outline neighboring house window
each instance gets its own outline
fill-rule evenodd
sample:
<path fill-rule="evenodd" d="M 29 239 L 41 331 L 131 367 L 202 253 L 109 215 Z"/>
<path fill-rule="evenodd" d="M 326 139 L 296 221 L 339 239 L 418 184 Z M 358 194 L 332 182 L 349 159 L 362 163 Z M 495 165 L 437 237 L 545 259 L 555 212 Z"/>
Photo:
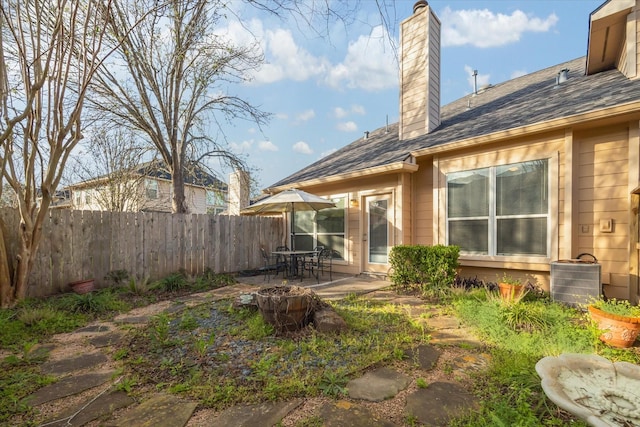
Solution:
<path fill-rule="evenodd" d="M 448 244 L 460 246 L 462 253 L 507 256 L 521 255 L 549 257 L 548 229 L 549 225 L 549 169 L 548 160 L 536 160 L 526 162 L 451 173 L 447 174 L 447 232 Z"/>
<path fill-rule="evenodd" d="M 345 248 L 346 197 L 336 197 L 331 199 L 336 204 L 335 208 L 323 209 L 317 212 L 313 211 L 296 211 L 294 221 L 293 227 L 295 235 L 295 250 L 311 250 L 317 246 L 323 246 L 334 251 L 334 257 L 344 260 Z"/>
<path fill-rule="evenodd" d="M 82 199 L 82 192 L 78 191 L 77 191 L 75 195 L 75 203 L 76 207 L 79 207 L 81 205 Z"/>
<path fill-rule="evenodd" d="M 158 197 L 158 181 L 150 179 L 146 179 L 145 182 L 147 198 L 150 199 L 157 199 Z"/>
<path fill-rule="evenodd" d="M 206 203 L 207 213 L 218 215 L 225 210 L 225 201 L 223 192 L 211 190 L 206 190 Z"/>
<path fill-rule="evenodd" d="M 86 191 L 85 194 L 85 203 L 86 205 L 90 205 L 92 200 L 90 191 Z"/>

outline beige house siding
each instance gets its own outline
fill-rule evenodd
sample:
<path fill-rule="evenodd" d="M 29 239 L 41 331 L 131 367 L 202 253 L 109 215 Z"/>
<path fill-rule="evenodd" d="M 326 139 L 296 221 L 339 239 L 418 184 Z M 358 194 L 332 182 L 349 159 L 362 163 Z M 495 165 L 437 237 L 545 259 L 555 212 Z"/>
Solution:
<path fill-rule="evenodd" d="M 135 211 L 144 210 L 149 211 L 172 212 L 172 200 L 171 202 L 172 189 L 171 182 L 164 180 L 154 180 L 158 183 L 157 190 L 157 198 L 149 198 L 147 194 L 146 184 L 146 180 L 140 180 L 140 198 L 126 210 Z M 73 189 L 73 208 L 79 210 L 90 210 L 99 211 L 104 209 L 98 202 L 96 194 L 100 187 L 95 188 Z M 207 213 L 206 199 L 206 188 L 185 185 L 185 197 L 189 213 L 196 214 L 203 214 Z"/>
<path fill-rule="evenodd" d="M 635 48 L 636 60 L 636 69 L 635 78 L 640 78 L 640 10 L 636 10 L 635 13 L 636 40 Z"/>
<path fill-rule="evenodd" d="M 609 285 L 604 288 L 608 296 L 628 297 L 629 245 L 629 200 L 628 181 L 629 166 L 628 126 L 622 125 L 590 131 L 584 136 L 575 135 L 579 145 L 579 175 L 578 179 L 579 217 L 576 232 L 578 239 L 577 251 L 591 253 L 596 256 L 601 266 L 603 283 Z M 613 224 L 612 232 L 601 231 L 599 222 L 611 220 Z"/>
<path fill-rule="evenodd" d="M 419 170 L 413 174 L 413 189 L 415 204 L 414 213 L 415 217 L 412 223 L 413 227 L 413 239 L 412 244 L 434 245 L 433 206 L 433 169 L 432 159 L 430 157 L 419 162 Z"/>

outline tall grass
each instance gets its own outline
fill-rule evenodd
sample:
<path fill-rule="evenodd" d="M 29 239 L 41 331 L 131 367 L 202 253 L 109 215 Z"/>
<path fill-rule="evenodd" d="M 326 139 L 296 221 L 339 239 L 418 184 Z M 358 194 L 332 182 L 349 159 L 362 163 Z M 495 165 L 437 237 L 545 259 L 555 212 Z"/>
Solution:
<path fill-rule="evenodd" d="M 476 392 L 481 398 L 482 408 L 480 413 L 456 421 L 453 425 L 466 427 L 495 426 L 560 426 L 569 424 L 579 426 L 587 426 L 560 409 L 547 399 L 540 385 L 540 379 L 535 371 L 535 365 L 542 357 L 564 353 L 600 354 L 613 360 L 623 360 L 640 363 L 640 354 L 635 351 L 616 350 L 605 347 L 598 340 L 598 331 L 593 328 L 586 314 L 580 311 L 555 303 L 543 298 L 535 298 L 511 304 L 502 302 L 485 292 L 455 294 L 452 302 L 455 312 L 464 323 L 475 329 L 488 345 L 492 356 L 491 368 L 476 377 Z"/>

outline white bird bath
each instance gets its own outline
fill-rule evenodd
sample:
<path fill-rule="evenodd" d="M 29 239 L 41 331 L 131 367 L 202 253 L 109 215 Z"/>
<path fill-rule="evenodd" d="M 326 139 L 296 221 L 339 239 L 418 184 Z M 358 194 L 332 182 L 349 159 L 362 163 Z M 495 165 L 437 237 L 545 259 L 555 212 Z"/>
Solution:
<path fill-rule="evenodd" d="M 542 379 L 542 388 L 546 394 L 554 403 L 595 427 L 617 427 L 640 426 L 640 366 L 625 362 L 614 363 L 600 356 L 579 354 L 563 354 L 557 357 L 551 356 L 541 359 L 536 365 L 536 371 Z"/>

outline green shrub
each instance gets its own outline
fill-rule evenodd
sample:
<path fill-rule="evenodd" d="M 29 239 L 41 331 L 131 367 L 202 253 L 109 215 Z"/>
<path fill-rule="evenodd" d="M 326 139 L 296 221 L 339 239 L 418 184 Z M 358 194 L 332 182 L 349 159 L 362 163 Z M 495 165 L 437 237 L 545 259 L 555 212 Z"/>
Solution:
<path fill-rule="evenodd" d="M 119 286 L 125 283 L 130 276 L 126 269 L 120 269 L 118 270 L 114 270 L 109 272 L 105 275 L 104 279 L 112 283 L 116 286 Z"/>
<path fill-rule="evenodd" d="M 452 285 L 458 267 L 459 247 L 438 245 L 433 246 L 415 245 L 399 245 L 392 248 L 390 254 L 391 273 L 390 278 L 396 288 L 410 288 L 414 285 L 420 285 L 424 289 L 429 287 L 440 288 Z"/>
<path fill-rule="evenodd" d="M 186 288 L 190 285 L 183 273 L 177 272 L 170 275 L 162 279 L 157 283 L 156 288 L 168 292 L 175 292 Z"/>
<path fill-rule="evenodd" d="M 126 311 L 128 308 L 122 300 L 118 299 L 116 295 L 109 290 L 102 290 L 100 291 L 83 294 L 77 294 L 71 293 L 66 295 L 60 299 L 60 304 L 63 309 L 75 313 L 79 313 L 95 315 L 101 315 L 116 311 Z"/>

